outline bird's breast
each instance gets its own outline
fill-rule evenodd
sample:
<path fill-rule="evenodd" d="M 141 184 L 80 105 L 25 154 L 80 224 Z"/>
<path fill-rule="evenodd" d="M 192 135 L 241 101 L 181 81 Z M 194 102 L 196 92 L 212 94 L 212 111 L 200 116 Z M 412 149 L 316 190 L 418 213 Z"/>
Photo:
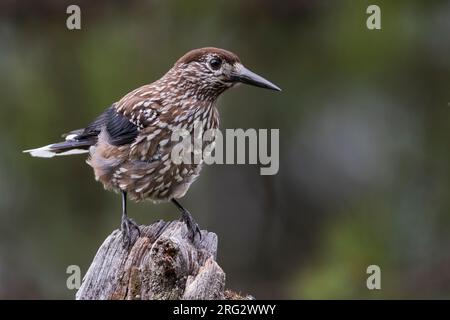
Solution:
<path fill-rule="evenodd" d="M 114 179 L 113 183 L 121 190 L 127 191 L 130 198 L 137 200 L 149 199 L 155 201 L 159 201 L 182 197 L 198 176 L 203 164 L 203 152 L 207 146 L 213 143 L 213 139 L 209 138 L 203 142 L 203 135 L 209 131 L 217 129 L 219 124 L 217 111 L 212 104 L 209 108 L 193 110 L 189 113 L 178 112 L 169 119 L 162 117 L 152 125 L 141 130 L 134 143 L 130 145 L 128 158 L 115 170 L 113 175 Z"/>

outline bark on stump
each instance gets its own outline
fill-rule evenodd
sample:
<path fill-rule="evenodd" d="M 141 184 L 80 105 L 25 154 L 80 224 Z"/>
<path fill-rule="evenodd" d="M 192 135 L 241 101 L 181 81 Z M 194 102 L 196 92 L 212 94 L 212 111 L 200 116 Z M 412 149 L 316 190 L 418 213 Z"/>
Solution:
<path fill-rule="evenodd" d="M 154 299 L 252 299 L 251 295 L 244 297 L 225 289 L 225 274 L 216 261 L 218 239 L 216 234 L 203 230 L 201 239 L 197 236 L 194 242 L 190 241 L 185 224 L 179 221 L 166 222 L 160 221 L 149 226 L 141 226 L 141 235 L 130 249 L 125 249 L 122 244 L 122 236 L 120 230 L 115 230 L 104 242 L 99 249 L 83 280 L 82 284 L 76 295 L 76 300 L 93 299 L 141 299 L 145 300 Z"/>

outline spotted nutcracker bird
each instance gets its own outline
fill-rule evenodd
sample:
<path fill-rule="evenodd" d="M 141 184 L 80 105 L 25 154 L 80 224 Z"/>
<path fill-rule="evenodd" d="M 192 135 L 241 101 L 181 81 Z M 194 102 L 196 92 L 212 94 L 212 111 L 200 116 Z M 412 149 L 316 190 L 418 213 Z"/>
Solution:
<path fill-rule="evenodd" d="M 199 120 L 204 130 L 219 128 L 219 114 L 214 104 L 221 93 L 237 84 L 244 83 L 281 92 L 280 88 L 244 67 L 236 55 L 226 50 L 209 47 L 190 51 L 178 60 L 172 68 L 160 79 L 150 84 L 142 86 L 132 91 L 108 108 L 89 125 L 85 128 L 73 131 L 63 136 L 65 141 L 26 151 L 33 156 L 48 158 L 55 156 L 89 153 L 87 163 L 93 168 L 96 180 L 101 182 L 106 189 L 122 193 L 122 212 L 121 229 L 125 246 L 129 246 L 140 232 L 137 224 L 127 216 L 127 196 L 131 199 L 137 201 L 148 199 L 155 202 L 171 200 L 181 212 L 181 218 L 186 224 L 192 240 L 197 233 L 201 236 L 199 228 L 192 216 L 177 200 L 185 195 L 190 185 L 199 175 L 202 164 L 174 164 L 171 160 L 171 151 L 174 145 L 169 139 L 175 130 L 185 129 L 192 133 L 195 122 Z"/>

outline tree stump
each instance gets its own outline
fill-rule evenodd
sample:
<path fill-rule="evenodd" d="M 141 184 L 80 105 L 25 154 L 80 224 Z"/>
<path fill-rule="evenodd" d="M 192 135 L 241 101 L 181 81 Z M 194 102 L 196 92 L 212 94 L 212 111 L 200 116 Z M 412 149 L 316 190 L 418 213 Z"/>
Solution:
<path fill-rule="evenodd" d="M 201 231 L 201 239 L 197 236 L 193 243 L 188 236 L 188 231 L 184 223 L 179 221 L 166 222 L 160 221 L 148 226 L 141 226 L 141 235 L 130 249 L 123 248 L 122 233 L 117 229 L 103 242 L 85 276 L 82 284 L 76 295 L 76 300 L 95 299 L 116 299 L 125 300 L 141 299 L 145 300 L 158 299 L 252 299 L 251 295 L 244 297 L 225 289 L 225 274 L 216 261 L 218 239 L 216 234 L 205 230 Z"/>

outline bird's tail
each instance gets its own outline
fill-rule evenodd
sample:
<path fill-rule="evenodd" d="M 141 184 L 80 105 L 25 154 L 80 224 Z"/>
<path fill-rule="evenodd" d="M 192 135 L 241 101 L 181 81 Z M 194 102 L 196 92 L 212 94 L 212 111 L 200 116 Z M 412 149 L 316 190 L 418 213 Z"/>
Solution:
<path fill-rule="evenodd" d="M 32 157 L 51 158 L 57 156 L 61 156 L 77 154 L 88 153 L 90 147 L 96 143 L 96 139 L 91 138 L 87 139 L 83 139 L 77 140 L 77 136 L 75 134 L 66 136 L 66 141 L 56 143 L 45 146 L 39 148 L 22 151 L 25 153 L 30 153 Z"/>

